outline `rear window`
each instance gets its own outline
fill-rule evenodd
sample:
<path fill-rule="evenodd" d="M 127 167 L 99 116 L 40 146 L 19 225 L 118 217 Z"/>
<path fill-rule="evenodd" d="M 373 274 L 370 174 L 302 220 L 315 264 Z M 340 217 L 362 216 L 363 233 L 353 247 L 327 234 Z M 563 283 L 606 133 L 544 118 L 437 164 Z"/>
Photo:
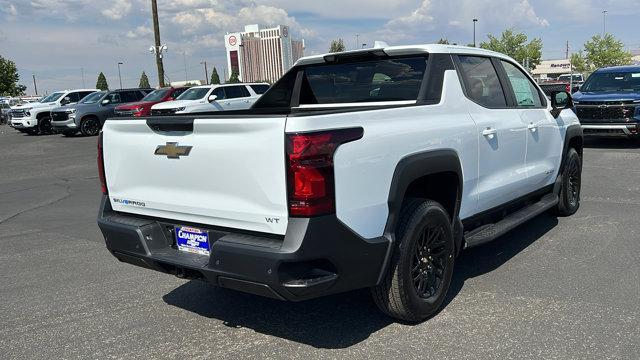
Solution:
<path fill-rule="evenodd" d="M 411 58 L 387 59 L 374 60 L 352 63 L 319 65 L 304 69 L 300 100 L 300 105 L 311 104 L 362 103 L 368 102 L 417 100 L 426 67 L 426 57 L 413 57 Z"/>

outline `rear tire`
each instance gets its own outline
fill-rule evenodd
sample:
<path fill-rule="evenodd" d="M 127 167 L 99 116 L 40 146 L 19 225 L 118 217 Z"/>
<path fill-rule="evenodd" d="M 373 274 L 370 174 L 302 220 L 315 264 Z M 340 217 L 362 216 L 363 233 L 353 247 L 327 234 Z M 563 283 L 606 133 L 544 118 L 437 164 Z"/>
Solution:
<path fill-rule="evenodd" d="M 455 247 L 452 226 L 447 212 L 439 203 L 429 200 L 411 198 L 404 201 L 396 230 L 395 247 L 387 272 L 381 284 L 372 288 L 373 299 L 382 312 L 394 318 L 413 323 L 422 321 L 436 313 L 442 305 L 450 285 L 453 272 Z"/>
<path fill-rule="evenodd" d="M 89 117 L 82 120 L 80 126 L 80 132 L 81 132 L 83 136 L 96 136 L 99 132 L 101 127 L 98 118 L 93 117 Z"/>
<path fill-rule="evenodd" d="M 570 148 L 567 153 L 566 161 L 562 173 L 562 181 L 559 196 L 559 202 L 554 212 L 559 216 L 569 216 L 574 214 L 579 209 L 580 203 L 581 178 L 582 166 L 582 161 L 578 153 L 574 148 Z"/>

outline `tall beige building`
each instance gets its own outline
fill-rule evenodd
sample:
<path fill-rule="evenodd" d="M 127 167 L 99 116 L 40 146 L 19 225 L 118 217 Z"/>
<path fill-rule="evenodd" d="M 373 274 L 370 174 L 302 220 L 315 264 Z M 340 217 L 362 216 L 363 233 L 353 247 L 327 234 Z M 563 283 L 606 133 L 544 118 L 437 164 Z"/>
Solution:
<path fill-rule="evenodd" d="M 246 25 L 244 32 L 232 33 L 225 35 L 225 44 L 227 59 L 228 76 L 234 72 L 238 72 L 240 80 L 244 82 L 267 81 L 272 83 L 279 79 L 285 72 L 289 70 L 298 59 L 304 55 L 304 40 L 295 40 L 291 38 L 288 27 L 283 25 L 272 28 L 261 29 L 258 25 Z"/>

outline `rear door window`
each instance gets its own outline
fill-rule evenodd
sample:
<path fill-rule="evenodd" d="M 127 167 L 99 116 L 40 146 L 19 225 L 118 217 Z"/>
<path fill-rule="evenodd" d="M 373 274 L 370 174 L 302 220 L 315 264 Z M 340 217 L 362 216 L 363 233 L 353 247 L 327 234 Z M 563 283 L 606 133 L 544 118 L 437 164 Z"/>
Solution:
<path fill-rule="evenodd" d="M 460 68 L 468 97 L 475 102 L 485 107 L 492 108 L 507 107 L 506 98 L 496 70 L 492 63 L 491 59 L 487 57 L 469 56 L 458 56 Z"/>
<path fill-rule="evenodd" d="M 238 98 L 249 97 L 250 95 L 249 91 L 248 91 L 244 85 L 238 85 L 234 86 L 228 86 L 223 89 L 225 89 L 226 97 L 229 99 Z"/>
<path fill-rule="evenodd" d="M 307 67 L 304 71 L 300 97 L 300 104 L 324 104 L 357 103 L 417 100 L 426 67 L 426 57 L 412 57 L 410 58 L 382 59 L 340 64 L 330 64 Z"/>
<path fill-rule="evenodd" d="M 263 94 L 268 90 L 270 86 L 265 84 L 258 84 L 256 85 L 250 85 L 250 86 L 255 93 L 259 95 Z"/>
<path fill-rule="evenodd" d="M 225 91 L 223 87 L 218 87 L 212 91 L 211 95 L 216 95 L 216 100 L 221 100 L 226 99 L 226 96 Z"/>

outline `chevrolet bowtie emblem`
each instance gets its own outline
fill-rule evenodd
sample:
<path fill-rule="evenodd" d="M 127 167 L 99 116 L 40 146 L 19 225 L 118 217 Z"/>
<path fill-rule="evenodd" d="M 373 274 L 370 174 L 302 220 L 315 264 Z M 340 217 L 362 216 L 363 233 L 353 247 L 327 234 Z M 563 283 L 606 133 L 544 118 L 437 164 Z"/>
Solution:
<path fill-rule="evenodd" d="M 165 155 L 171 159 L 179 159 L 180 156 L 188 156 L 193 146 L 178 146 L 178 142 L 167 142 L 166 145 L 158 145 L 154 153 L 156 155 Z"/>

